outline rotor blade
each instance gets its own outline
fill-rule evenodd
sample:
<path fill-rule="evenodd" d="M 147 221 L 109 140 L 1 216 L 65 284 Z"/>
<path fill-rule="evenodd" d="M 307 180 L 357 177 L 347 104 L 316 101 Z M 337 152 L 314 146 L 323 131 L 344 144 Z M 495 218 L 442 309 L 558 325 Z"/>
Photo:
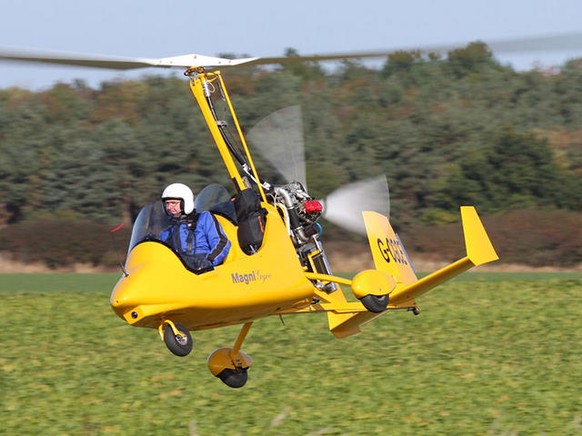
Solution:
<path fill-rule="evenodd" d="M 436 44 L 432 45 L 415 45 L 368 51 L 356 52 L 344 52 L 325 54 L 302 55 L 282 57 L 264 57 L 247 60 L 248 64 L 277 64 L 312 61 L 317 62 L 351 59 L 381 58 L 400 51 L 418 51 L 428 53 L 438 53 L 444 56 L 450 51 L 465 47 L 468 42 L 462 43 Z M 484 41 L 494 54 L 524 52 L 549 51 L 582 50 L 582 33 L 563 34 Z M 480 40 L 476 37 L 475 41 Z"/>
<path fill-rule="evenodd" d="M 123 70 L 154 67 L 163 68 L 216 67 L 236 66 L 241 64 L 262 65 L 313 61 L 318 62 L 349 59 L 382 58 L 399 51 L 415 51 L 439 53 L 443 55 L 452 50 L 466 46 L 466 43 L 452 43 L 450 44 L 403 46 L 371 51 L 351 52 L 274 57 L 230 59 L 193 54 L 158 59 L 142 58 L 130 58 L 102 55 L 96 55 L 43 51 L 0 48 L 0 59 L 27 62 L 33 62 Z M 523 52 L 578 50 L 582 49 L 582 33 L 563 34 L 518 38 L 484 41 L 495 54 Z"/>
<path fill-rule="evenodd" d="M 246 136 L 252 144 L 266 160 L 270 162 L 284 178 L 288 182 L 297 181 L 306 186 L 306 177 L 304 143 L 301 107 L 297 105 L 281 109 L 267 116 L 254 126 Z"/>
<path fill-rule="evenodd" d="M 354 232 L 366 235 L 365 227 L 361 212 L 364 211 L 374 211 L 382 214 L 389 218 L 390 208 L 389 191 L 386 177 L 382 175 L 378 177 L 356 182 L 346 185 L 331 193 L 324 202 L 324 218 L 342 227 Z"/>
<path fill-rule="evenodd" d="M 154 67 L 161 68 L 179 68 L 184 69 L 195 66 L 202 67 L 232 66 L 255 60 L 257 58 L 233 59 L 229 59 L 193 54 L 157 59 L 139 58 L 129 58 L 113 56 L 35 51 L 31 51 L 4 49 L 0 49 L 0 59 L 13 61 L 32 62 L 110 69 L 125 70 Z"/>
<path fill-rule="evenodd" d="M 560 34 L 536 37 L 519 38 L 499 40 L 486 42 L 490 49 L 495 53 L 535 52 L 538 51 L 547 51 L 582 50 L 582 33 L 569 33 L 567 34 Z"/>

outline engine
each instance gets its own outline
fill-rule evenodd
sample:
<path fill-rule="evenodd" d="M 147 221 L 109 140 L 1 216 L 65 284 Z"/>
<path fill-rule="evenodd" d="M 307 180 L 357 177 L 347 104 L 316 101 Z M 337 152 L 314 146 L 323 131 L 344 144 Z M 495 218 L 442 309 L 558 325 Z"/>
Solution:
<path fill-rule="evenodd" d="M 274 187 L 274 202 L 280 209 L 283 208 L 283 214 L 289 231 L 294 243 L 297 248 L 301 247 L 311 241 L 313 237 L 318 237 L 321 233 L 321 227 L 317 222 L 323 212 L 323 205 L 318 201 L 313 199 L 306 191 L 301 183 L 294 181 L 286 185 Z"/>
<path fill-rule="evenodd" d="M 323 213 L 324 208 L 321 202 L 312 198 L 307 192 L 301 183 L 295 181 L 286 185 L 273 187 L 274 202 L 284 219 L 302 264 L 307 267 L 310 271 L 322 274 L 331 274 L 331 270 L 319 238 L 322 232 L 322 227 L 317 221 Z M 332 292 L 337 289 L 336 283 L 315 281 L 315 285 L 327 292 Z"/>

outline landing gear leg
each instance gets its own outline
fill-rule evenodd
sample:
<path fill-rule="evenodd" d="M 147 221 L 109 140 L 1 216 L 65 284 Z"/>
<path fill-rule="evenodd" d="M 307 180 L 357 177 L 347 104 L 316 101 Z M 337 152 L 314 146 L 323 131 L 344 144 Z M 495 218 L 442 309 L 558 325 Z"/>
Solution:
<path fill-rule="evenodd" d="M 252 322 L 244 324 L 232 348 L 221 348 L 214 351 L 208 358 L 208 365 L 210 372 L 228 386 L 234 388 L 241 388 L 246 384 L 248 377 L 248 370 L 252 363 L 252 359 L 246 354 L 239 350 L 252 324 Z"/>

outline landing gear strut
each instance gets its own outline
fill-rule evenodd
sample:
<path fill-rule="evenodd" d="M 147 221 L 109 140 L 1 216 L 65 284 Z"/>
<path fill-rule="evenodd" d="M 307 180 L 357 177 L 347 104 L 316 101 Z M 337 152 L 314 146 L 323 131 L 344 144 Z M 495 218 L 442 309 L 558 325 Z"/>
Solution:
<path fill-rule="evenodd" d="M 228 386 L 232 388 L 241 388 L 246 384 L 248 377 L 248 370 L 252 363 L 252 359 L 246 354 L 239 350 L 252 324 L 252 322 L 244 324 L 232 348 L 221 348 L 214 351 L 208 358 L 208 367 L 212 374 Z"/>

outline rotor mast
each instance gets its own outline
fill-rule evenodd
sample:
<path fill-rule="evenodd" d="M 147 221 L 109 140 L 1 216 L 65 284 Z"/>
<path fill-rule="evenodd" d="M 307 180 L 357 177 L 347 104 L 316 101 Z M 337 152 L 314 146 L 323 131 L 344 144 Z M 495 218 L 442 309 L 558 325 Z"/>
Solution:
<path fill-rule="evenodd" d="M 203 67 L 190 67 L 184 74 L 190 78 L 190 89 L 198 104 L 230 177 L 234 185 L 235 190 L 239 192 L 248 187 L 239 170 L 237 163 L 250 173 L 256 182 L 262 199 L 266 200 L 265 194 L 245 139 L 221 75 L 220 71 L 208 72 Z M 214 82 L 218 82 L 222 95 L 226 101 L 228 107 L 244 152 L 244 157 L 232 146 L 224 131 L 225 122 L 218 119 L 212 103 L 211 95 L 215 87 Z"/>

